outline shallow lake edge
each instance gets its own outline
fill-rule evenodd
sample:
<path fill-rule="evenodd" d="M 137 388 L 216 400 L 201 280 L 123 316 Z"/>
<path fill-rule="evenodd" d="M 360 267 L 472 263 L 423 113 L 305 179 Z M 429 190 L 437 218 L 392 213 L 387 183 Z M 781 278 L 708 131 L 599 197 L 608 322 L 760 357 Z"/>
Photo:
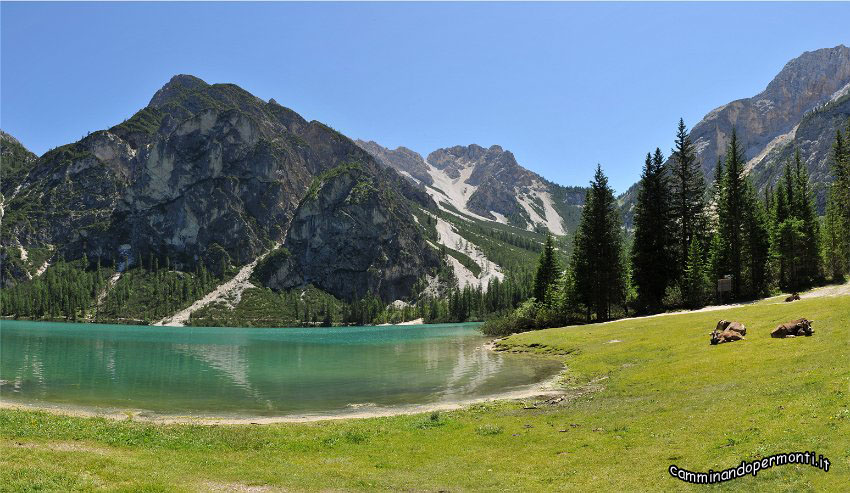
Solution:
<path fill-rule="evenodd" d="M 565 366 L 554 376 L 546 380 L 508 391 L 485 396 L 449 402 L 383 407 L 368 407 L 363 410 L 308 414 L 294 414 L 275 416 L 251 416 L 239 417 L 233 416 L 173 415 L 153 413 L 148 411 L 131 409 L 123 410 L 112 409 L 102 410 L 65 405 L 44 403 L 31 403 L 0 401 L 0 410 L 40 411 L 63 416 L 90 418 L 103 418 L 116 421 L 133 421 L 156 424 L 184 424 L 212 426 L 217 425 L 231 425 L 291 423 L 304 423 L 333 420 L 363 419 L 417 414 L 442 411 L 453 411 L 477 404 L 499 401 L 549 397 L 562 395 L 566 390 L 562 383 L 562 378 L 566 370 Z"/>

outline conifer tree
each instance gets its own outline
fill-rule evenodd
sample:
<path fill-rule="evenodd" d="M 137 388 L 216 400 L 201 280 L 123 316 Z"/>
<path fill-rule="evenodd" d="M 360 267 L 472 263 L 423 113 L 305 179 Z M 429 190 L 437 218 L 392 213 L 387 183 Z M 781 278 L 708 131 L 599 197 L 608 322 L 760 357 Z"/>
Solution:
<path fill-rule="evenodd" d="M 810 184 L 806 170 L 797 151 L 794 158 L 794 164 L 786 163 L 782 181 L 775 194 L 775 204 L 771 214 L 773 224 L 771 254 L 777 265 L 777 277 L 780 287 L 789 290 L 797 290 L 810 286 L 819 275 L 820 231 Z"/>
<path fill-rule="evenodd" d="M 719 232 L 715 231 L 711 237 L 709 248 L 707 264 L 707 270 L 710 280 L 712 288 L 710 292 L 714 291 L 715 283 L 725 275 L 725 246 Z"/>
<path fill-rule="evenodd" d="M 664 165 L 664 159 L 660 149 L 656 149 L 654 157 L 647 153 L 639 187 L 634 219 L 635 228 L 631 254 L 632 280 L 637 291 L 637 303 L 639 311 L 655 312 L 661 309 L 664 295 L 674 273 L 672 267 L 675 261 L 672 250 L 674 229 L 671 219 L 670 208 L 669 182 Z"/>
<path fill-rule="evenodd" d="M 682 292 L 685 303 L 690 308 L 694 309 L 704 306 L 708 297 L 710 287 L 710 283 L 700 240 L 696 238 L 691 241 L 689 249 L 688 262 L 683 276 L 682 285 Z"/>
<path fill-rule="evenodd" d="M 720 202 L 723 190 L 724 170 L 723 160 L 719 157 L 718 158 L 715 169 L 714 177 L 714 181 L 712 185 L 712 199 L 715 209 Z"/>
<path fill-rule="evenodd" d="M 776 276 L 781 286 L 785 285 L 788 275 L 789 268 L 788 263 L 788 255 L 782 255 L 790 238 L 788 228 L 790 227 L 785 223 L 789 218 L 789 209 L 787 203 L 787 195 L 785 191 L 786 187 L 782 183 L 778 183 L 775 191 L 775 195 L 771 212 L 771 220 L 773 224 L 773 228 L 771 232 L 771 255 L 776 265 Z M 789 171 L 786 166 L 786 173 Z"/>
<path fill-rule="evenodd" d="M 745 279 L 747 283 L 747 295 L 754 298 L 768 293 L 769 281 L 768 269 L 770 254 L 770 239 L 767 216 L 763 204 L 758 198 L 756 190 L 746 176 L 743 183 L 743 215 L 742 219 L 743 239 L 743 255 L 745 274 Z"/>
<path fill-rule="evenodd" d="M 743 233 L 742 229 L 743 207 L 741 201 L 744 190 L 744 175 L 743 170 L 745 161 L 737 139 L 737 131 L 733 128 L 730 142 L 727 148 L 724 177 L 722 186 L 723 192 L 721 200 L 718 206 L 718 231 L 722 240 L 727 246 L 723 262 L 727 274 L 732 274 L 732 296 L 736 299 L 740 298 L 742 290 L 742 263 Z"/>
<path fill-rule="evenodd" d="M 833 146 L 832 165 L 831 169 L 833 180 L 830 186 L 825 223 L 824 255 L 827 269 L 834 279 L 841 279 L 850 269 L 850 141 L 850 119 L 848 119 L 846 135 L 843 135 L 840 129 L 836 131 L 836 137 Z"/>
<path fill-rule="evenodd" d="M 848 270 L 848 256 L 845 252 L 846 238 L 850 233 L 845 229 L 840 209 L 839 189 L 837 184 L 834 182 L 830 185 L 822 231 L 822 241 L 824 269 L 827 276 L 834 281 L 839 281 L 843 279 Z"/>
<path fill-rule="evenodd" d="M 799 149 L 796 149 L 794 159 L 795 163 L 794 178 L 795 198 L 793 215 L 800 220 L 803 236 L 801 257 L 800 280 L 805 286 L 810 286 L 819 275 L 819 263 L 820 239 L 819 224 L 812 191 L 807 170 L 801 159 Z"/>
<path fill-rule="evenodd" d="M 712 240 L 710 265 L 714 275 L 718 278 L 728 275 L 732 276 L 732 299 L 739 299 L 743 296 L 755 297 L 766 292 L 769 285 L 770 235 L 769 222 L 763 204 L 753 186 L 744 172 L 745 158 L 738 142 L 737 133 L 734 129 L 727 149 L 721 196 L 717 209 L 717 239 Z"/>
<path fill-rule="evenodd" d="M 599 165 L 587 194 L 575 240 L 575 245 L 571 261 L 571 268 L 574 278 L 574 290 L 576 301 L 584 306 L 587 319 L 594 315 L 598 321 L 611 318 L 613 307 L 623 305 L 625 294 L 625 281 L 621 257 L 622 248 L 621 227 L 621 219 L 612 190 Z"/>
<path fill-rule="evenodd" d="M 539 257 L 537 269 L 534 282 L 534 297 L 541 303 L 548 304 L 552 301 L 549 296 L 552 288 L 556 283 L 561 275 L 561 267 L 556 255 L 553 238 L 551 234 L 547 234 L 543 250 Z"/>
<path fill-rule="evenodd" d="M 677 251 L 676 264 L 676 278 L 680 277 L 686 267 L 689 247 L 692 238 L 700 235 L 705 223 L 705 182 L 700 164 L 697 160 L 695 147 L 691 141 L 683 119 L 680 119 L 671 158 L 671 171 L 672 213 L 677 225 L 676 236 Z"/>

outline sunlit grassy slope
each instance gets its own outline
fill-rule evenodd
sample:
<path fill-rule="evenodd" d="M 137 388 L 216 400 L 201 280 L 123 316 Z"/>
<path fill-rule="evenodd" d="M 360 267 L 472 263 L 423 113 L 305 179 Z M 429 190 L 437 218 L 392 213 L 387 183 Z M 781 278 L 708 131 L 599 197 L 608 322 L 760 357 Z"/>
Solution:
<path fill-rule="evenodd" d="M 803 299 L 796 303 L 760 304 L 720 311 L 672 315 L 526 333 L 508 338 L 501 346 L 509 350 L 547 353 L 566 360 L 570 390 L 563 402 L 527 409 L 529 402 L 499 402 L 447 413 L 302 424 L 223 426 L 159 425 L 61 417 L 36 412 L 0 411 L 0 489 L 108 489 L 161 491 L 184 490 L 383 490 L 450 491 L 494 490 L 642 491 L 651 490 L 848 491 L 850 469 L 850 296 Z M 833 462 L 829 473 L 806 465 L 781 465 L 719 486 L 691 486 L 668 476 L 669 464 L 696 471 L 719 470 L 774 453 L 809 450 L 822 454 Z M 748 329 L 746 340 L 717 346 L 708 345 L 708 333 L 720 318 L 743 321 Z M 815 335 L 809 338 L 771 339 L 768 334 L 778 323 L 802 316 L 814 320 Z"/>

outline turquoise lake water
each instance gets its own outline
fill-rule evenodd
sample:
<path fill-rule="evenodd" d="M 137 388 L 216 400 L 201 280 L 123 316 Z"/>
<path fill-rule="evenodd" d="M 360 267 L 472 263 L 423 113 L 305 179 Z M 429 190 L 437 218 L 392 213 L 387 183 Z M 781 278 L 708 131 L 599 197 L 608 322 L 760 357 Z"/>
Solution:
<path fill-rule="evenodd" d="M 167 415 L 238 416 L 270 416 L 327 414 L 372 408 L 455 402 L 516 390 L 554 376 L 562 368 L 558 362 L 541 358 L 497 353 L 481 349 L 486 340 L 472 323 L 417 326 L 355 327 L 270 329 L 248 328 L 188 328 L 11 321 L 0 322 L 0 400 L 13 403 L 118 410 L 138 410 Z"/>

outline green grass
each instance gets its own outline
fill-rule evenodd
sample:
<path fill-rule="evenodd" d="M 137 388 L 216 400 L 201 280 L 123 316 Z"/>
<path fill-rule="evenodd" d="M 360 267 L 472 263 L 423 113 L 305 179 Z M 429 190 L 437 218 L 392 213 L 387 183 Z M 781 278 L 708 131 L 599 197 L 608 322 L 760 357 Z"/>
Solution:
<path fill-rule="evenodd" d="M 163 491 L 207 490 L 217 487 L 267 486 L 298 490 L 333 490 L 650 491 L 661 490 L 846 491 L 850 474 L 850 297 L 804 299 L 796 303 L 758 304 L 722 311 L 681 314 L 516 334 L 501 343 L 506 350 L 554 355 L 566 361 L 570 388 L 564 402 L 527 409 L 529 403 L 502 401 L 444 413 L 298 424 L 227 426 L 161 425 L 58 416 L 40 412 L 0 410 L 0 489 L 97 489 Z M 671 478 L 666 469 L 672 464 L 695 471 L 718 470 L 773 453 L 813 450 L 832 460 L 829 473 L 804 465 L 779 466 L 717 486 L 692 486 Z M 744 341 L 710 347 L 707 334 L 720 318 L 743 321 L 749 330 Z M 809 338 L 771 339 L 768 332 L 778 323 L 802 316 L 814 320 L 815 335 Z"/>

